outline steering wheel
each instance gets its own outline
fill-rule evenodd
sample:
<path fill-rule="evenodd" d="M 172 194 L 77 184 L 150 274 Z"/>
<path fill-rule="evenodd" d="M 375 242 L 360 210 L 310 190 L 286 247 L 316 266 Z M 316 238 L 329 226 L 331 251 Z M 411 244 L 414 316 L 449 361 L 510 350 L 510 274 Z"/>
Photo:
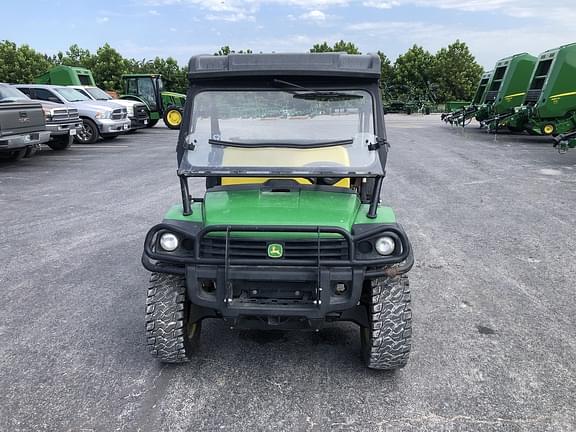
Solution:
<path fill-rule="evenodd" d="M 318 177 L 312 178 L 310 177 L 306 177 L 307 180 L 311 181 L 312 184 L 322 185 L 326 185 L 331 186 L 339 182 L 343 178 L 337 177 Z M 345 167 L 345 165 L 336 162 L 330 161 L 316 161 L 303 165 L 309 167 Z"/>

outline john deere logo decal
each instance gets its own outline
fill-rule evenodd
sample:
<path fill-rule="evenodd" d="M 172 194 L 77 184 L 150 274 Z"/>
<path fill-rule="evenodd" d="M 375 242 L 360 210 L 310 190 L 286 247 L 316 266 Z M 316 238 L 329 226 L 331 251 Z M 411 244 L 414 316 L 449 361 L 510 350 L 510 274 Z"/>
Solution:
<path fill-rule="evenodd" d="M 281 258 L 283 255 L 283 245 L 281 244 L 272 243 L 268 245 L 267 251 L 268 257 L 273 258 Z"/>

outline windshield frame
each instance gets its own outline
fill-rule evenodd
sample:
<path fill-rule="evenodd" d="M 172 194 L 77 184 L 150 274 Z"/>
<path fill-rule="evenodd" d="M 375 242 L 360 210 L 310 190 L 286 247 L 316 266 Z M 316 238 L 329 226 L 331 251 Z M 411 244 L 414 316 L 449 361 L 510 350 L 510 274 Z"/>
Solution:
<path fill-rule="evenodd" d="M 299 90 L 289 86 L 280 84 L 272 77 L 255 79 L 217 80 L 201 80 L 191 83 L 188 90 L 186 108 L 177 149 L 178 159 L 178 175 L 192 177 L 267 177 L 271 176 L 280 177 L 332 175 L 340 177 L 374 177 L 383 176 L 387 152 L 386 137 L 381 103 L 380 90 L 377 79 L 336 79 L 329 77 L 297 77 L 286 77 L 286 81 L 295 83 L 307 89 Z M 195 166 L 183 169 L 182 162 L 188 151 L 190 144 L 186 142 L 186 138 L 191 132 L 193 112 L 197 95 L 209 91 L 215 92 L 236 91 L 306 91 L 310 90 L 324 92 L 362 91 L 367 93 L 372 99 L 372 118 L 374 135 L 378 138 L 374 149 L 368 151 L 376 151 L 378 156 L 374 164 L 361 172 L 337 170 L 326 167 L 314 170 L 301 167 L 280 167 L 268 168 L 247 166 L 243 167 L 219 167 L 215 168 Z"/>

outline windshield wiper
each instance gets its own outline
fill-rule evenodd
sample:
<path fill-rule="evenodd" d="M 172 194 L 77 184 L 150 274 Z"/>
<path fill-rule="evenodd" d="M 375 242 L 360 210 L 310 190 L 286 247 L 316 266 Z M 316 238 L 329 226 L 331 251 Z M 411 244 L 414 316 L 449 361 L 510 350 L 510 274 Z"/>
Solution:
<path fill-rule="evenodd" d="M 353 144 L 353 139 L 349 139 L 324 142 L 303 143 L 277 142 L 273 143 L 269 142 L 239 142 L 210 139 L 207 142 L 212 145 L 227 147 L 246 148 L 286 148 L 299 149 L 332 147 L 336 146 L 351 145 Z"/>
<path fill-rule="evenodd" d="M 278 79 L 274 79 L 273 82 L 296 88 L 300 91 L 306 92 L 304 93 L 295 93 L 297 91 L 289 92 L 293 94 L 293 98 L 297 99 L 319 101 L 329 102 L 332 101 L 343 101 L 359 99 L 363 99 L 363 96 L 344 92 L 328 91 L 317 90 L 305 87 L 298 84 Z"/>

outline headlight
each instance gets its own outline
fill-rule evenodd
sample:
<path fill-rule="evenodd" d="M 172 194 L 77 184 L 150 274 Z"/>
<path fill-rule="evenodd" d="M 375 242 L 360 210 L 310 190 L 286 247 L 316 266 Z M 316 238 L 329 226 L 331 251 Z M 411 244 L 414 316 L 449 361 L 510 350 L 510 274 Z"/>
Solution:
<path fill-rule="evenodd" d="M 107 119 L 111 118 L 112 112 L 110 109 L 109 111 L 105 111 L 97 112 L 95 116 L 96 118 L 103 119 Z"/>
<path fill-rule="evenodd" d="M 177 236 L 171 233 L 165 233 L 161 235 L 160 240 L 160 246 L 166 251 L 171 252 L 177 249 L 179 245 L 179 241 Z"/>
<path fill-rule="evenodd" d="M 381 255 L 386 255 L 384 256 L 391 255 L 394 251 L 396 246 L 393 238 L 385 236 L 378 239 L 375 244 L 375 248 L 377 252 Z"/>
<path fill-rule="evenodd" d="M 48 122 L 52 120 L 52 111 L 49 109 L 43 109 L 45 117 L 46 122 Z"/>
<path fill-rule="evenodd" d="M 127 113 L 127 115 L 130 117 L 134 116 L 134 110 L 133 106 L 128 106 L 126 107 Z"/>

